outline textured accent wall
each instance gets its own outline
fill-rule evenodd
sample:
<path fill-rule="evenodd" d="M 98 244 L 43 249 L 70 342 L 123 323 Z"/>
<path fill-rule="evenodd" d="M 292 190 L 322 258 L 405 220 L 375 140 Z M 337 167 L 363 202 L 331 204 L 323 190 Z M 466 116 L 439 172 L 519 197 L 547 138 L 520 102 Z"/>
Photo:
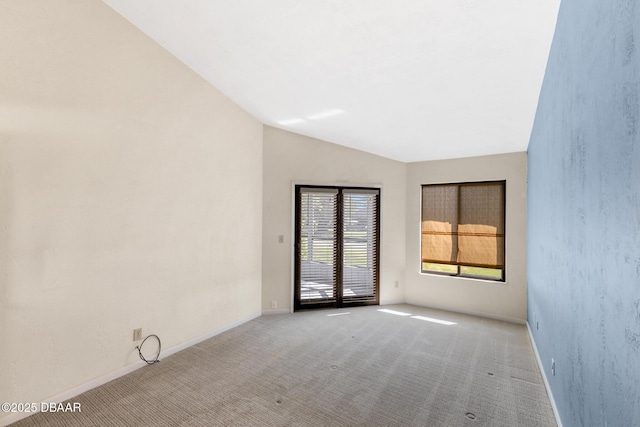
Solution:
<path fill-rule="evenodd" d="M 262 192 L 262 124 L 99 0 L 0 1 L 0 270 L 0 402 L 39 402 L 140 361 L 132 337 L 132 329 L 143 327 L 143 335 L 158 333 L 166 350 L 260 312 L 261 288 Z"/>
<path fill-rule="evenodd" d="M 528 319 L 562 422 L 564 426 L 640 426 L 640 42 L 640 4 L 633 0 L 563 0 L 561 7 L 528 152 Z M 552 369 L 552 357 L 555 362 L 555 375 Z"/>

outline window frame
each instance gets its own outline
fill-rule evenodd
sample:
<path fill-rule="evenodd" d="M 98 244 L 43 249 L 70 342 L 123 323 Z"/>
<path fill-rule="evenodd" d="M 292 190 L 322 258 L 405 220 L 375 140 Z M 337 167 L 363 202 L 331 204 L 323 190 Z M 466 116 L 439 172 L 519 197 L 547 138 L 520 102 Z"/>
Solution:
<path fill-rule="evenodd" d="M 507 181 L 503 180 L 490 180 L 478 181 L 456 182 L 450 182 L 427 184 L 421 184 L 420 191 L 420 273 L 425 274 L 431 274 L 440 276 L 476 279 L 493 282 L 506 282 L 507 257 L 506 250 L 507 245 L 506 240 L 506 227 L 507 223 L 506 214 Z M 485 184 L 493 185 L 498 184 L 502 185 L 503 196 L 502 216 L 503 234 L 503 246 L 504 262 L 503 268 L 499 268 L 479 267 L 501 271 L 500 277 L 467 273 L 461 271 L 461 267 L 478 268 L 476 266 L 459 263 L 438 263 L 432 262 L 431 264 L 456 267 L 456 272 L 451 272 L 425 269 L 423 265 L 429 262 L 423 261 L 422 244 L 423 234 L 422 223 L 424 220 L 423 214 L 424 202 L 424 188 L 438 186 L 475 186 Z M 457 207 L 459 209 L 460 198 Z"/>

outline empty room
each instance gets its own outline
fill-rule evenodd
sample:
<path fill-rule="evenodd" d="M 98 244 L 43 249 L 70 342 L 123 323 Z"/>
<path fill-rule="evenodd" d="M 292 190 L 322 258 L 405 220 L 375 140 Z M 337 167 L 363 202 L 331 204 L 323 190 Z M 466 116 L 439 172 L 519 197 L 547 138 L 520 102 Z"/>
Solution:
<path fill-rule="evenodd" d="M 160 0 L 2 0 L 0 8 L 0 426 L 640 426 L 640 7 L 635 0 L 449 0 L 169 1 Z"/>

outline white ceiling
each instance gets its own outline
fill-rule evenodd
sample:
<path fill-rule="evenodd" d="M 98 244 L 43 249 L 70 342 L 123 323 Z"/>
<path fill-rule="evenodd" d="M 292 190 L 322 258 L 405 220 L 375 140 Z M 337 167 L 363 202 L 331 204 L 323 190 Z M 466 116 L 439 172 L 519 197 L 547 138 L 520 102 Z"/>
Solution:
<path fill-rule="evenodd" d="M 551 42 L 560 0 L 146 0 L 103 0 L 254 116 L 266 124 L 405 162 L 473 156 L 526 150 Z"/>

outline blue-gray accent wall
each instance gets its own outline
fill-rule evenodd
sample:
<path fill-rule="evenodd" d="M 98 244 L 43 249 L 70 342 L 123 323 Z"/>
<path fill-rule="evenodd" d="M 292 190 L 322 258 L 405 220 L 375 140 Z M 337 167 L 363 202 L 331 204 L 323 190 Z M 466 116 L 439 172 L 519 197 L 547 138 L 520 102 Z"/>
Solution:
<path fill-rule="evenodd" d="M 640 426 L 640 70 L 640 2 L 633 0 L 562 0 L 553 41 L 528 151 L 527 252 L 528 320 L 563 426 Z M 552 358 L 555 362 L 555 376 L 552 370 Z"/>

